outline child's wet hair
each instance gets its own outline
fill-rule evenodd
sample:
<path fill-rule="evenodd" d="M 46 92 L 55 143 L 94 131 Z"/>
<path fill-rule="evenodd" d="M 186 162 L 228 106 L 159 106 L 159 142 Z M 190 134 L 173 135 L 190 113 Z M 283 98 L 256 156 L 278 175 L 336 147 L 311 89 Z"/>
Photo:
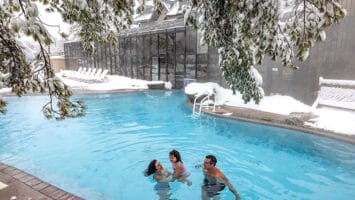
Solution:
<path fill-rule="evenodd" d="M 173 156 L 178 160 L 175 162 L 180 162 L 178 161 L 182 162 L 182 160 L 180 154 L 177 150 L 173 149 L 173 150 L 169 152 L 169 156 Z"/>

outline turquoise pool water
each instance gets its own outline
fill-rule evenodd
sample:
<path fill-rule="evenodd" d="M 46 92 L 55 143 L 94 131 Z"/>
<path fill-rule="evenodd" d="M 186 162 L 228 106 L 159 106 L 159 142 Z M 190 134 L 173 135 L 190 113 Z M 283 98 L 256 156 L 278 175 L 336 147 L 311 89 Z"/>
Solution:
<path fill-rule="evenodd" d="M 159 159 L 164 166 L 171 170 L 168 154 L 171 149 L 175 148 L 180 151 L 185 165 L 191 173 L 190 179 L 193 183 L 191 187 L 177 182 L 171 183 L 170 199 L 181 200 L 200 200 L 200 189 L 203 178 L 201 169 L 195 169 L 194 165 L 202 163 L 205 155 L 214 153 L 218 160 L 217 165 L 237 189 L 243 199 L 339 199 L 346 200 L 355 198 L 355 145 L 290 130 L 216 118 L 211 116 L 204 116 L 200 119 L 191 119 L 191 109 L 185 105 L 185 95 L 177 91 L 161 92 L 87 95 L 78 96 L 84 99 L 89 107 L 86 117 L 79 119 L 71 119 L 58 122 L 45 120 L 40 110 L 47 97 L 35 96 L 18 98 L 9 97 L 8 113 L 0 116 L 0 161 L 14 166 L 33 174 L 50 183 L 90 200 L 110 199 L 117 200 L 150 200 L 159 199 L 154 187 L 154 181 L 150 178 L 144 177 L 142 173 L 152 159 Z M 226 189 L 221 194 L 221 199 L 226 200 L 234 199 L 230 191 Z"/>

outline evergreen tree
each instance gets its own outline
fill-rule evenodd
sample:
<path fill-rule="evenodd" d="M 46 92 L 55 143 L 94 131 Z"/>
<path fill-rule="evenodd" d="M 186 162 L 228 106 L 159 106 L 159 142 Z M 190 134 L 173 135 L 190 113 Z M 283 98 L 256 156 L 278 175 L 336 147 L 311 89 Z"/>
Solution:
<path fill-rule="evenodd" d="M 294 63 L 296 59 L 303 61 L 307 58 L 309 50 L 316 41 L 325 40 L 325 30 L 345 16 L 345 12 L 341 5 L 341 0 L 184 0 L 186 6 L 185 17 L 186 22 L 194 24 L 203 34 L 203 41 L 209 45 L 218 49 L 220 59 L 219 63 L 222 73 L 232 90 L 241 92 L 246 103 L 253 99 L 257 104 L 263 96 L 260 74 L 252 67 L 262 63 L 265 55 L 269 56 L 273 59 L 279 58 L 286 67 L 297 68 Z M 146 4 L 146 0 L 0 0 L 0 79 L 11 87 L 13 92 L 20 96 L 30 92 L 47 92 L 50 98 L 49 102 L 43 107 L 43 112 L 47 118 L 63 119 L 67 117 L 77 117 L 85 115 L 86 105 L 81 101 L 70 101 L 72 93 L 53 73 L 48 53 L 45 47 L 54 42 L 47 30 L 48 25 L 42 22 L 38 14 L 37 4 L 43 4 L 48 12 L 57 12 L 61 14 L 64 21 L 76 26 L 77 34 L 81 39 L 85 50 L 92 52 L 94 47 L 94 42 L 109 43 L 113 45 L 117 43 L 117 32 L 130 27 L 135 10 L 140 13 Z M 27 49 L 19 38 L 28 36 L 38 43 L 40 50 L 34 59 L 30 59 Z M 0 98 L 0 114 L 5 112 L 6 102 Z M 159 11 L 162 7 L 163 0 L 154 0 L 155 7 Z M 66 33 L 60 33 L 63 37 L 67 37 Z"/>
<path fill-rule="evenodd" d="M 345 11 L 340 4 L 342 0 L 211 0 L 207 1 L 189 0 L 187 2 L 188 8 L 185 14 L 185 19 L 196 26 L 203 34 L 203 41 L 209 45 L 218 49 L 219 55 L 219 64 L 223 75 L 227 83 L 234 92 L 237 90 L 241 93 L 244 101 L 248 102 L 252 99 L 258 104 L 263 95 L 261 84 L 260 76 L 253 66 L 262 64 L 264 59 L 265 55 L 275 60 L 279 58 L 284 66 L 294 69 L 298 68 L 295 64 L 295 59 L 303 61 L 308 57 L 310 48 L 318 41 L 325 40 L 325 30 L 345 17 Z"/>

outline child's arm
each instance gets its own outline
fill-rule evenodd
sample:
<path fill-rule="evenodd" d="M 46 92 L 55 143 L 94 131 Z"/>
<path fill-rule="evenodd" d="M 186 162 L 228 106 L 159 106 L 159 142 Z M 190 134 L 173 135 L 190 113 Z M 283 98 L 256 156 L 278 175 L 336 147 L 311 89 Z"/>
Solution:
<path fill-rule="evenodd" d="M 168 178 L 162 175 L 159 175 L 155 174 L 154 177 L 157 181 L 164 182 L 171 182 L 171 178 Z"/>

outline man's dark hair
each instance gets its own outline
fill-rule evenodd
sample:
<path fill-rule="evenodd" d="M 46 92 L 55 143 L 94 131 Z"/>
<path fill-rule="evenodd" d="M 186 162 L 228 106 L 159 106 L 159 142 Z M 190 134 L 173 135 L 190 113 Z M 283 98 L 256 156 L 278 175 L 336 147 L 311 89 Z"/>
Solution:
<path fill-rule="evenodd" d="M 211 160 L 211 164 L 213 164 L 215 166 L 217 162 L 217 158 L 213 155 L 208 155 L 207 154 L 206 159 L 210 159 Z"/>

